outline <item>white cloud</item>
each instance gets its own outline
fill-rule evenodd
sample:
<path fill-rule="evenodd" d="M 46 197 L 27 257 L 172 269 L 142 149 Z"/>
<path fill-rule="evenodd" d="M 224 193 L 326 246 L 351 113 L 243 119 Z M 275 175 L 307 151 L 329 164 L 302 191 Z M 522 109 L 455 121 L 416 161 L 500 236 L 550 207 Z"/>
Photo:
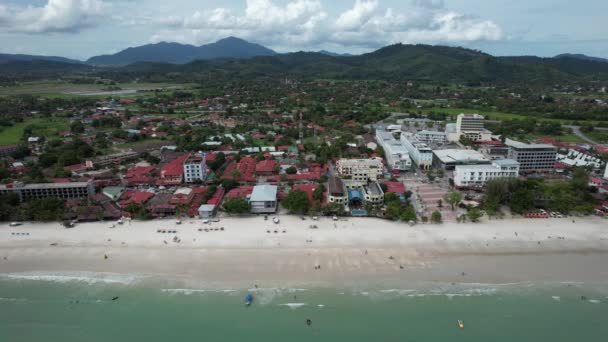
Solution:
<path fill-rule="evenodd" d="M 195 12 L 189 16 L 162 18 L 165 28 L 156 33 L 151 40 L 156 41 L 167 40 L 195 44 L 205 43 L 232 35 L 280 48 L 285 47 L 290 50 L 297 48 L 312 48 L 320 46 L 334 46 L 374 48 L 393 43 L 464 43 L 478 41 L 492 41 L 502 39 L 504 35 L 500 27 L 492 21 L 479 19 L 466 14 L 454 12 L 447 9 L 443 0 L 411 0 L 401 12 L 394 9 L 381 7 L 381 0 L 355 0 L 350 8 L 336 15 L 329 15 L 320 0 L 292 0 L 283 5 L 279 5 L 272 0 L 247 0 L 244 13 L 225 8 L 218 8 Z"/>
<path fill-rule="evenodd" d="M 0 5 L 0 27 L 8 32 L 29 33 L 62 32 L 77 32 L 84 28 L 95 26 L 100 18 L 107 14 L 111 6 L 102 0 L 50 0 L 42 7 L 29 6 L 25 7 L 4 5 Z"/>

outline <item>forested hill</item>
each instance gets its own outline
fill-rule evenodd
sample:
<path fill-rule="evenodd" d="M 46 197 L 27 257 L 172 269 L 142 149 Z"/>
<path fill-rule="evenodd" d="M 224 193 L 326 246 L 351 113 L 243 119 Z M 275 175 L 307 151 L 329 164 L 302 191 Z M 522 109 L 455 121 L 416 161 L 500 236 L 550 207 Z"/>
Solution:
<path fill-rule="evenodd" d="M 74 72 L 89 72 L 106 78 L 153 80 L 193 81 L 212 78 L 229 80 L 237 78 L 282 77 L 340 79 L 426 80 L 439 82 L 476 83 L 530 83 L 551 85 L 557 82 L 578 82 L 595 80 L 608 81 L 608 63 L 569 57 L 550 58 L 528 57 L 495 57 L 485 53 L 469 49 L 440 46 L 397 44 L 380 49 L 371 53 L 355 56 L 332 56 L 321 53 L 303 52 L 257 57 L 249 59 L 228 59 L 200 60 L 180 65 L 161 63 L 138 63 L 122 67 L 104 68 L 85 68 L 81 65 L 74 65 Z M 0 64 L 0 75 L 6 76 L 9 71 L 4 65 Z M 42 64 L 30 65 L 29 74 L 35 73 L 35 66 L 44 69 Z"/>

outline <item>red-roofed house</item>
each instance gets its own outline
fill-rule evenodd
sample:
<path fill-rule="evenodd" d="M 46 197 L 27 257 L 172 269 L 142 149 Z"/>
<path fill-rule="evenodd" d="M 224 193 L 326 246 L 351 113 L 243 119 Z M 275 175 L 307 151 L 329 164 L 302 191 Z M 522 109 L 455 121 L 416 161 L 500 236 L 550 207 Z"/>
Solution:
<path fill-rule="evenodd" d="M 150 192 L 140 191 L 127 191 L 121 196 L 121 200 L 119 202 L 119 207 L 124 208 L 132 203 L 142 205 L 153 197 L 154 197 L 154 194 Z"/>
<path fill-rule="evenodd" d="M 256 180 L 254 175 L 256 164 L 256 160 L 251 157 L 244 157 L 238 162 L 232 162 L 228 165 L 221 178 L 222 180 L 231 179 L 242 182 L 253 182 Z M 234 175 L 234 170 L 238 170 L 239 176 L 235 178 Z"/>
<path fill-rule="evenodd" d="M 228 192 L 225 197 L 229 199 L 231 199 L 241 197 L 247 197 L 251 195 L 253 191 L 253 186 L 243 186 L 232 189 Z"/>
<path fill-rule="evenodd" d="M 161 167 L 160 175 L 159 185 L 177 185 L 182 183 L 184 174 L 184 169 L 183 165 L 185 160 L 189 158 L 190 154 L 186 154 L 168 163 Z"/>
<path fill-rule="evenodd" d="M 219 206 L 225 194 L 225 189 L 220 187 L 216 191 L 212 196 L 209 200 L 208 198 L 207 204 L 211 205 L 215 205 L 217 207 Z"/>
<path fill-rule="evenodd" d="M 130 168 L 127 172 L 125 176 L 127 178 L 135 177 L 140 176 L 150 176 L 156 169 L 156 167 L 152 166 L 135 166 L 137 167 Z"/>
<path fill-rule="evenodd" d="M 297 184 L 292 187 L 292 190 L 297 190 L 305 192 L 308 196 L 310 201 L 310 203 L 314 203 L 313 192 L 321 185 L 317 184 Z"/>
<path fill-rule="evenodd" d="M 257 163 L 255 171 L 258 176 L 267 176 L 271 175 L 275 173 L 275 169 L 277 165 L 276 161 L 272 159 L 267 159 L 269 160 L 263 160 Z"/>

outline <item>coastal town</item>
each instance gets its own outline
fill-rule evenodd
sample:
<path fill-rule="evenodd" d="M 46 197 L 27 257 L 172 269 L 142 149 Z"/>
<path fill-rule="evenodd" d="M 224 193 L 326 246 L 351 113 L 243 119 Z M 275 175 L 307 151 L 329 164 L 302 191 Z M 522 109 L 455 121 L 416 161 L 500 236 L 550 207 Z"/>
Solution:
<path fill-rule="evenodd" d="M 605 31 L 608 1 L 297 0 L 0 0 L 0 342 L 269 341 L 310 342 L 428 341 L 433 342 L 538 342 L 605 341 L 608 334 L 608 42 Z"/>
<path fill-rule="evenodd" d="M 36 136 L 32 130 L 25 130 L 18 144 L 0 146 L 1 172 L 2 219 L 10 222 L 55 220 L 73 224 L 78 222 L 165 218 L 199 218 L 205 220 L 225 216 L 292 214 L 313 217 L 377 217 L 409 223 L 478 221 L 482 217 L 521 216 L 531 218 L 563 217 L 567 215 L 608 215 L 608 145 L 568 142 L 552 137 L 517 140 L 518 136 L 490 131 L 501 122 L 484 116 L 483 112 L 446 115 L 421 114 L 416 110 L 380 114 L 382 120 L 334 122 L 343 115 L 333 115 L 321 106 L 313 111 L 303 107 L 282 110 L 290 99 L 280 98 L 281 103 L 240 101 L 229 95 L 196 100 L 189 94 L 176 91 L 164 102 L 144 91 L 125 98 L 110 96 L 104 99 L 48 109 L 51 116 L 67 118 L 66 130 L 51 136 Z M 448 100 L 434 101 L 444 106 Z M 24 113 L 29 116 L 41 115 L 35 112 Z M 404 98 L 405 103 L 418 103 Z"/>

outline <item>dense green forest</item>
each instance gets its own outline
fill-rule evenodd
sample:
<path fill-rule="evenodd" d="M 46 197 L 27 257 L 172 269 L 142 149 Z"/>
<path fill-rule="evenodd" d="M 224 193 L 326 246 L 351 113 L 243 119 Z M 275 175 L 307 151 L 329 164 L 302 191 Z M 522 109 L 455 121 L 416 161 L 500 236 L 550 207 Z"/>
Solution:
<path fill-rule="evenodd" d="M 571 57 L 549 58 L 527 57 L 495 57 L 478 51 L 461 48 L 440 46 L 395 44 L 370 53 L 356 56 L 330 56 L 320 53 L 300 52 L 238 60 L 234 59 L 199 60 L 181 65 L 162 63 L 136 63 L 123 67 L 101 68 L 88 65 L 46 61 L 13 61 L 0 64 L 0 76 L 3 81 L 71 76 L 75 75 L 106 78 L 118 81 L 138 80 L 149 81 L 197 82 L 209 79 L 218 80 L 228 80 L 242 78 L 261 78 L 280 77 L 362 80 L 366 79 L 407 80 L 421 80 L 450 83 L 454 82 L 474 85 L 486 83 L 516 83 L 539 84 L 570 83 L 608 80 L 608 63 Z"/>

